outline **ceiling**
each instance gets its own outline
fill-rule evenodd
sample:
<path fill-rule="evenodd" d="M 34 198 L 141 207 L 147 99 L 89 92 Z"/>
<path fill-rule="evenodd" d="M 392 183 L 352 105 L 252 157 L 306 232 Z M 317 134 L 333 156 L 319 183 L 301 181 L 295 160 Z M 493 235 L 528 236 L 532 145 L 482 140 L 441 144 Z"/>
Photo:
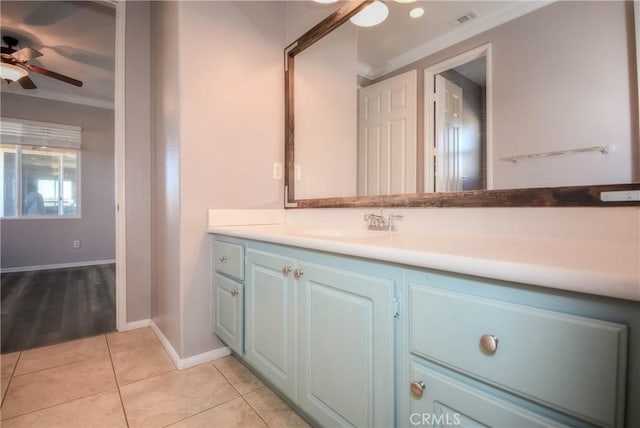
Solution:
<path fill-rule="evenodd" d="M 440 1 L 425 0 L 408 3 L 401 3 L 394 1 L 385 2 L 389 8 L 389 15 L 383 23 L 369 28 L 358 28 L 358 60 L 367 77 L 374 78 L 424 57 L 457 42 L 465 39 L 548 4 L 551 1 L 532 1 L 506 0 L 494 1 L 472 0 Z M 409 11 L 416 7 L 422 7 L 426 13 L 420 18 L 409 18 Z M 458 23 L 458 18 L 472 14 L 473 18 L 463 23 Z"/>
<path fill-rule="evenodd" d="M 98 103 L 113 104 L 114 84 L 115 32 L 115 9 L 109 6 L 90 1 L 3 1 L 1 3 L 1 34 L 14 37 L 20 41 L 16 49 L 28 46 L 40 51 L 44 55 L 28 62 L 30 63 L 82 81 L 84 85 L 80 88 L 31 72 L 30 77 L 39 89 L 25 90 L 15 83 L 9 84 L 1 82 L 1 91 L 54 98 L 58 95 L 65 100 L 75 99 L 94 100 Z"/>

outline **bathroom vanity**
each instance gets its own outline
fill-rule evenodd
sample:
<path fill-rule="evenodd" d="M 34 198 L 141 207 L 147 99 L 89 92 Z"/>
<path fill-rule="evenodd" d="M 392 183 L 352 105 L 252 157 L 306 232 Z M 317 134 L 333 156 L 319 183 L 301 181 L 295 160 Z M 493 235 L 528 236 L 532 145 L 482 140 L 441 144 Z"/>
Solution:
<path fill-rule="evenodd" d="M 462 254 L 444 240 L 430 244 L 441 248 L 440 253 L 401 232 L 374 232 L 363 229 L 318 229 L 294 230 L 284 225 L 210 228 L 213 238 L 213 331 L 251 368 L 314 423 L 324 426 L 351 426 L 372 427 L 449 425 L 526 426 L 631 426 L 640 423 L 640 413 L 634 404 L 640 400 L 640 333 L 640 297 L 631 277 L 613 279 L 621 284 L 612 292 L 619 293 L 627 281 L 626 300 L 571 291 L 561 285 L 582 281 L 587 288 L 586 276 L 602 280 L 607 275 L 566 270 L 557 276 L 559 287 L 535 283 L 546 280 L 540 272 L 552 269 L 541 260 L 525 265 L 512 260 Z M 491 275 L 492 263 L 501 275 L 513 276 L 509 280 Z M 485 269 L 483 275 L 471 274 L 477 269 Z"/>
<path fill-rule="evenodd" d="M 439 223 L 418 211 L 400 232 L 366 230 L 365 226 L 329 228 L 308 225 L 327 219 L 323 212 L 303 227 L 282 220 L 270 226 L 209 227 L 213 240 L 213 331 L 252 369 L 311 421 L 322 426 L 397 427 L 420 426 L 640 426 L 640 250 L 637 212 L 598 217 L 599 221 L 584 221 L 580 207 L 639 206 L 636 77 L 635 34 L 640 31 L 639 12 L 628 2 L 440 2 L 425 2 L 424 21 L 407 21 L 410 4 L 364 0 L 335 6 L 332 13 L 285 48 L 285 106 L 284 207 L 291 208 L 452 207 L 477 209 Z M 373 5 L 388 9 L 389 20 L 375 29 L 356 29 L 351 18 Z M 512 207 L 571 207 L 543 228 L 530 232 L 544 215 Z M 307 15 L 312 2 L 291 2 L 290 17 Z M 403 37 L 409 29 L 442 29 L 436 35 Z M 507 224 L 496 233 L 483 229 L 498 216 Z M 348 224 L 349 210 L 341 210 L 333 224 Z M 513 218 L 498 210 L 477 211 L 489 207 L 510 208 Z M 600 85 L 603 74 L 617 85 Z M 565 24 L 572 20 L 571 37 Z"/>

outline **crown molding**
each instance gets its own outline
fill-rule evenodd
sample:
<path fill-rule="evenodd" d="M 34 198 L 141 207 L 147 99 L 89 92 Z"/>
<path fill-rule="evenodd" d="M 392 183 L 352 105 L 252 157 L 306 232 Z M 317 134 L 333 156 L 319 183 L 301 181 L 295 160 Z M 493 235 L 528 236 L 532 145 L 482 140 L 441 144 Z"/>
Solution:
<path fill-rule="evenodd" d="M 29 96 L 38 98 L 42 98 L 51 100 L 95 107 L 114 110 L 114 102 L 107 100 L 89 97 L 68 94 L 39 88 L 30 90 L 26 90 L 13 86 L 3 85 L 0 93 L 8 93 L 25 96 Z"/>
<path fill-rule="evenodd" d="M 506 8 L 490 14 L 479 17 L 475 20 L 466 24 L 462 24 L 457 28 L 443 35 L 414 48 L 393 58 L 382 66 L 378 67 L 372 67 L 369 72 L 365 77 L 373 80 L 444 49 L 457 43 L 472 37 L 514 19 L 534 11 L 550 4 L 557 0 L 540 0 L 536 1 L 527 1 L 517 2 Z M 358 71 L 365 71 L 362 67 Z"/>
<path fill-rule="evenodd" d="M 358 62 L 357 67 L 358 73 L 359 75 L 367 78 L 371 75 L 373 70 L 372 67 L 367 65 L 367 64 L 360 62 Z"/>

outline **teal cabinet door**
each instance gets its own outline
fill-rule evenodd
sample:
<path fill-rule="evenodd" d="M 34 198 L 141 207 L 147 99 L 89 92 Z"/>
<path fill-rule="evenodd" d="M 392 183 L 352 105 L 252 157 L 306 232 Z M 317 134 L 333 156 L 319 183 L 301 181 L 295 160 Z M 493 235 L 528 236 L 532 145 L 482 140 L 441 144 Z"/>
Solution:
<path fill-rule="evenodd" d="M 247 268 L 245 282 L 246 288 L 245 311 L 246 335 L 246 361 L 282 392 L 295 402 L 296 390 L 296 372 L 297 368 L 295 355 L 296 345 L 295 305 L 296 301 L 296 288 L 291 272 L 294 263 L 292 259 L 264 252 L 248 249 L 246 257 Z"/>
<path fill-rule="evenodd" d="M 299 321 L 299 384 L 298 405 L 322 426 L 393 427 L 394 409 L 394 344 L 393 339 L 394 317 L 393 305 L 394 281 L 300 261 L 297 269 Z"/>
<path fill-rule="evenodd" d="M 404 426 L 427 426 L 440 427 L 451 426 L 474 427 L 557 427 L 562 426 L 554 421 L 535 414 L 465 385 L 443 374 L 439 373 L 415 363 L 411 363 L 411 377 L 416 385 L 411 388 L 416 394 L 412 395 L 409 415 Z"/>
<path fill-rule="evenodd" d="M 214 273 L 214 333 L 228 345 L 232 350 L 241 355 L 243 351 L 243 284 L 230 279 L 223 276 L 218 273 Z"/>

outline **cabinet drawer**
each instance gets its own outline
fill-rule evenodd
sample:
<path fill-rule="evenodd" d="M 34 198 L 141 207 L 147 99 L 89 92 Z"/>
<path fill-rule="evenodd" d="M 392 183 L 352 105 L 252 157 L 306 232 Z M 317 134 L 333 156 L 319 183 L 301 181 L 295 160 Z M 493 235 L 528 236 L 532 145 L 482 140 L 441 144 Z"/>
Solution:
<path fill-rule="evenodd" d="M 215 270 L 240 280 L 244 280 L 244 246 L 218 241 L 214 241 L 214 266 Z"/>
<path fill-rule="evenodd" d="M 538 309 L 450 292 L 421 284 L 411 283 L 409 287 L 410 299 L 410 352 L 454 368 L 485 381 L 497 385 L 543 404 L 600 425 L 613 426 L 622 424 L 626 367 L 626 327 L 622 325 Z M 497 337 L 497 347 L 494 353 L 486 351 L 480 341 L 484 335 Z"/>
<path fill-rule="evenodd" d="M 563 425 L 536 414 L 459 382 L 445 375 L 412 362 L 410 371 L 412 382 L 421 382 L 424 387 L 421 398 L 412 395 L 411 400 L 409 420 L 407 426 L 448 426 L 481 427 L 559 427 Z"/>

